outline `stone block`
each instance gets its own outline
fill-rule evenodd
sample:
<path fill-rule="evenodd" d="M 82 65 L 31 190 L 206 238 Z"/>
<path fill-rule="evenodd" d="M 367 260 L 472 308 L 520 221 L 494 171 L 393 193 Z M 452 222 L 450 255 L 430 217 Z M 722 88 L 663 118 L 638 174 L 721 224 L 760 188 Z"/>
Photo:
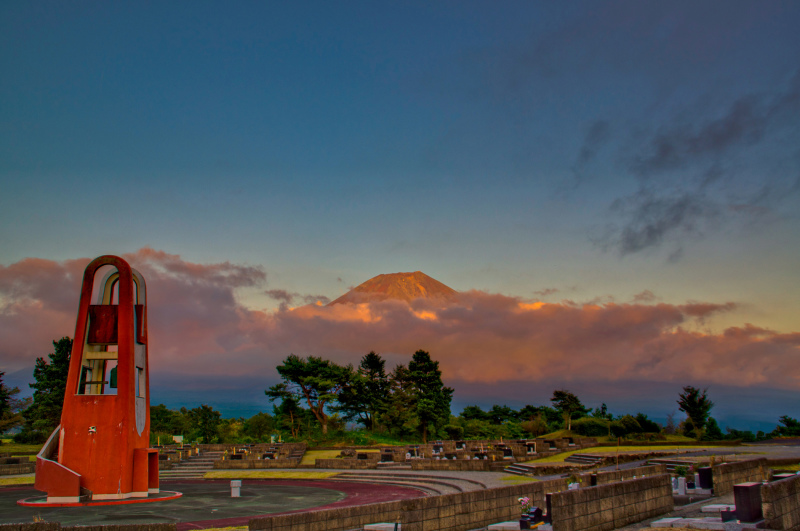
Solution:
<path fill-rule="evenodd" d="M 570 519 L 561 521 L 557 522 L 555 520 L 552 524 L 553 528 L 553 531 L 579 531 L 574 524 L 574 520 Z"/>
<path fill-rule="evenodd" d="M 702 507 L 700 512 L 707 513 L 719 513 L 725 510 L 735 510 L 735 505 L 719 504 L 710 504 Z"/>
<path fill-rule="evenodd" d="M 422 520 L 422 531 L 439 531 L 439 524 L 438 519 L 434 518 L 429 520 Z"/>
<path fill-rule="evenodd" d="M 433 520 L 438 519 L 439 515 L 439 509 L 434 507 L 435 508 L 424 509 L 422 512 L 422 520 L 424 521 L 429 520 Z"/>
<path fill-rule="evenodd" d="M 346 529 L 351 529 L 362 525 L 362 522 L 358 518 L 354 517 L 345 517 L 340 520 L 342 527 Z"/>
<path fill-rule="evenodd" d="M 462 513 L 460 514 L 456 514 L 455 517 L 456 527 L 461 528 L 466 528 L 471 522 L 471 515 Z"/>
<path fill-rule="evenodd" d="M 441 518 L 445 518 L 454 516 L 455 512 L 453 505 L 444 505 L 439 508 L 439 517 Z"/>
<path fill-rule="evenodd" d="M 455 517 L 449 516 L 450 517 L 440 518 L 439 523 L 440 529 L 451 529 L 456 527 L 455 521 Z"/>
<path fill-rule="evenodd" d="M 487 531 L 517 531 L 520 529 L 518 521 L 508 521 L 492 524 L 487 527 Z"/>
<path fill-rule="evenodd" d="M 682 518 L 678 518 L 672 517 L 674 518 L 664 518 L 655 521 L 651 523 L 650 527 L 657 528 L 662 528 L 673 527 L 673 524 L 683 520 Z"/>
<path fill-rule="evenodd" d="M 600 488 L 594 487 L 586 487 L 583 491 L 587 501 L 599 501 L 602 497 L 602 492 Z"/>
<path fill-rule="evenodd" d="M 699 519 L 693 519 L 694 521 L 689 524 L 689 528 L 705 530 L 725 531 L 725 523 L 718 519 L 712 518 L 701 518 Z"/>
<path fill-rule="evenodd" d="M 586 515 L 581 515 L 574 518 L 573 523 L 576 530 L 582 530 L 587 528 L 590 526 L 589 521 L 589 517 Z"/>
<path fill-rule="evenodd" d="M 418 509 L 420 506 L 420 501 L 417 499 L 412 499 L 408 500 L 402 500 L 400 503 L 399 510 L 406 511 L 410 511 Z"/>
<path fill-rule="evenodd" d="M 586 519 L 585 528 L 586 529 L 598 526 L 602 523 L 601 513 L 597 512 L 589 512 L 582 516 Z"/>

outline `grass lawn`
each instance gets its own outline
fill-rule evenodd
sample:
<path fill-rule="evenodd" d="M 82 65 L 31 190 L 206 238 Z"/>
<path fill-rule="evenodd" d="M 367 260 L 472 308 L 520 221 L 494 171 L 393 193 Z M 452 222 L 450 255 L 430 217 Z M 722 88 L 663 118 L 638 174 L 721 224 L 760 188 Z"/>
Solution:
<path fill-rule="evenodd" d="M 259 470 L 220 470 L 218 471 L 209 471 L 204 476 L 205 479 L 326 479 L 335 476 L 338 472 L 283 471 Z"/>
<path fill-rule="evenodd" d="M 509 485 L 513 485 L 529 483 L 540 481 L 533 477 L 522 476 L 514 475 L 507 475 L 500 478 L 503 482 Z"/>
<path fill-rule="evenodd" d="M 19 485 L 34 485 L 35 475 L 33 474 L 25 474 L 11 477 L 5 476 L 0 476 L 0 486 Z"/>
<path fill-rule="evenodd" d="M 9 440 L 4 439 L 2 445 L 0 445 L 0 454 L 4 453 L 8 453 L 12 456 L 18 455 L 20 453 L 29 453 L 31 452 L 38 453 L 43 445 L 33 444 L 18 444 L 14 443 Z"/>
<path fill-rule="evenodd" d="M 569 455 L 586 453 L 591 454 L 613 454 L 617 452 L 643 452 L 677 450 L 702 449 L 717 448 L 716 446 L 699 445 L 695 446 L 678 446 L 665 444 L 663 445 L 641 446 L 600 447 L 586 448 L 574 451 L 564 452 L 554 455 L 530 461 L 527 463 L 552 463 L 563 462 Z"/>
<path fill-rule="evenodd" d="M 307 450 L 305 453 L 301 461 L 300 465 L 314 465 L 317 459 L 333 459 L 342 454 L 340 450 Z M 358 450 L 359 453 L 376 453 L 381 451 L 377 449 L 367 449 L 363 450 Z"/>
<path fill-rule="evenodd" d="M 569 430 L 559 430 L 539 437 L 547 439 L 566 438 L 571 437 L 576 438 L 585 437 Z M 653 441 L 652 445 L 667 444 L 671 442 L 696 442 L 696 440 L 682 435 L 665 435 L 665 440 L 661 441 Z M 593 437 L 600 443 L 617 443 L 617 438 L 610 436 L 601 436 L 597 437 Z"/>
<path fill-rule="evenodd" d="M 788 470 L 796 472 L 800 471 L 800 463 L 795 463 L 797 464 L 789 465 L 784 465 L 773 467 L 782 470 Z"/>

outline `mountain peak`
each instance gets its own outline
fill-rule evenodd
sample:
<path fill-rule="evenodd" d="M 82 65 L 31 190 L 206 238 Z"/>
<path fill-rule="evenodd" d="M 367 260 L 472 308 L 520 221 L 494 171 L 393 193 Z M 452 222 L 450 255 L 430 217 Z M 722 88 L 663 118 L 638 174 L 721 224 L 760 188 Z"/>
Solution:
<path fill-rule="evenodd" d="M 420 271 L 376 275 L 330 303 L 329 305 L 345 303 L 359 303 L 386 300 L 403 300 L 409 302 L 418 298 L 451 300 L 455 298 L 458 292 Z"/>

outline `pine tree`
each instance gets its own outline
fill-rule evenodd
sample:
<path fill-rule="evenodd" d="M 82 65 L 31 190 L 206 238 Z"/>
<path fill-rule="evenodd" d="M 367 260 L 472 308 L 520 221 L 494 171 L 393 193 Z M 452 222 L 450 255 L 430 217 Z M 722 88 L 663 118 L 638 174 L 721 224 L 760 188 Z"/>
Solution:
<path fill-rule="evenodd" d="M 305 402 L 310 410 L 321 426 L 323 435 L 328 434 L 328 424 L 329 416 L 326 408 L 331 406 L 337 400 L 340 393 L 353 379 L 353 368 L 349 365 L 344 367 L 318 357 L 310 356 L 305 360 L 291 353 L 276 369 L 284 382 L 271 387 L 264 393 L 272 400 L 284 399 L 290 397 L 300 402 Z"/>
<path fill-rule="evenodd" d="M 680 410 L 687 414 L 688 418 L 691 422 L 695 436 L 698 440 L 702 438 L 709 414 L 714 405 L 707 395 L 707 389 L 700 390 L 691 386 L 685 386 L 682 393 L 679 394 L 679 400 L 677 401 Z"/>
<path fill-rule="evenodd" d="M 388 428 L 390 432 L 402 440 L 415 434 L 419 427 L 419 420 L 415 411 L 415 394 L 414 385 L 409 371 L 405 365 L 401 364 L 396 366 L 390 377 L 390 389 L 388 399 L 388 406 L 385 412 L 379 416 L 380 424 Z"/>
<path fill-rule="evenodd" d="M 577 396 L 564 389 L 554 391 L 551 400 L 555 409 L 561 413 L 564 419 L 564 428 L 571 431 L 571 420 L 587 414 L 588 410 L 581 402 Z"/>
<path fill-rule="evenodd" d="M 450 406 L 454 389 L 444 386 L 438 361 L 432 360 L 429 353 L 419 349 L 413 356 L 408 367 L 410 378 L 413 383 L 414 389 L 416 415 L 419 420 L 423 442 L 427 442 L 428 434 L 437 430 L 449 422 L 450 414 Z"/>
<path fill-rule="evenodd" d="M 59 340 L 53 341 L 54 352 L 48 355 L 49 363 L 43 357 L 37 358 L 33 374 L 35 382 L 28 385 L 34 389 L 33 402 L 23 413 L 25 424 L 21 432 L 14 439 L 21 442 L 44 442 L 50 434 L 60 424 L 73 341 L 68 337 L 64 337 Z"/>
<path fill-rule="evenodd" d="M 335 409 L 344 413 L 346 419 L 351 420 L 356 419 L 369 430 L 374 430 L 378 416 L 386 410 L 386 403 L 390 388 L 390 381 L 385 369 L 385 362 L 378 353 L 372 351 L 361 359 L 358 369 L 353 375 L 352 379 L 343 389 L 338 397 L 339 405 Z"/>

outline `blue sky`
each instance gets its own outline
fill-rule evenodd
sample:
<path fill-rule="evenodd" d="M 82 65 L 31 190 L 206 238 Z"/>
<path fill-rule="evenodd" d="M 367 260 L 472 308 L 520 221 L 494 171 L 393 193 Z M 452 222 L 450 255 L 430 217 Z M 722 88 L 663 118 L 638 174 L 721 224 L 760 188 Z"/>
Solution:
<path fill-rule="evenodd" d="M 735 303 L 735 309 L 709 317 L 700 325 L 712 333 L 747 323 L 788 335 L 799 330 L 800 224 L 800 6 L 795 2 L 574 2 L 567 5 L 541 2 L 330 2 L 3 3 L 0 12 L 0 260 L 6 267 L 28 258 L 61 261 L 154 248 L 200 264 L 232 263 L 262 268 L 266 281 L 234 290 L 238 303 L 252 310 L 277 311 L 265 287 L 332 298 L 379 273 L 420 270 L 459 290 L 475 289 L 528 300 L 622 303 L 649 289 L 656 304 Z"/>

